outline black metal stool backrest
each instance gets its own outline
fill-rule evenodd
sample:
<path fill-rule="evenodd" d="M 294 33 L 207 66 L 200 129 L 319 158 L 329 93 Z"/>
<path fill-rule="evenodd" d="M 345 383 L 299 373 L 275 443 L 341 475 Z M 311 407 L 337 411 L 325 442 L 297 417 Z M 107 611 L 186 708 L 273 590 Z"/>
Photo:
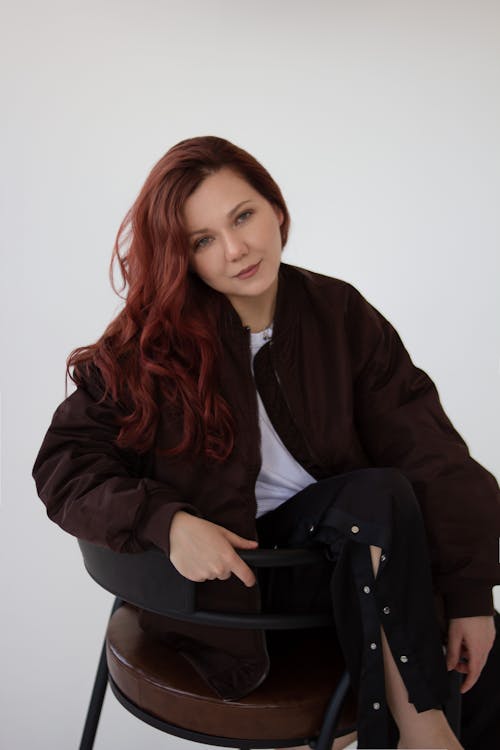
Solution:
<path fill-rule="evenodd" d="M 196 609 L 196 584 L 180 574 L 161 550 L 153 549 L 138 553 L 121 553 L 78 539 L 87 572 L 103 588 L 129 603 L 158 614 L 192 622 L 238 628 L 293 629 L 312 627 L 325 627 L 334 624 L 332 613 L 318 614 L 278 614 L 260 613 L 250 614 L 209 612 Z M 258 549 L 254 550 L 238 550 L 238 554 L 252 567 L 279 567 L 307 565 L 324 560 L 323 552 L 318 549 Z"/>

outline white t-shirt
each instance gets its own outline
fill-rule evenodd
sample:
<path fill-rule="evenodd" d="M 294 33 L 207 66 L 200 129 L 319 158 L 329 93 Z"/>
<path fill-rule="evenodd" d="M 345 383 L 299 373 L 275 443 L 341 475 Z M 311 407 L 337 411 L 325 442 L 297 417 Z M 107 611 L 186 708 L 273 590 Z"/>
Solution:
<path fill-rule="evenodd" d="M 290 454 L 274 429 L 258 392 L 257 395 L 261 441 L 262 465 L 256 481 L 257 517 L 277 507 L 305 487 L 317 481 L 314 477 L 307 472 Z M 255 354 L 266 342 L 272 330 L 272 326 L 264 331 L 251 333 L 251 360 L 253 373 L 253 362 Z"/>

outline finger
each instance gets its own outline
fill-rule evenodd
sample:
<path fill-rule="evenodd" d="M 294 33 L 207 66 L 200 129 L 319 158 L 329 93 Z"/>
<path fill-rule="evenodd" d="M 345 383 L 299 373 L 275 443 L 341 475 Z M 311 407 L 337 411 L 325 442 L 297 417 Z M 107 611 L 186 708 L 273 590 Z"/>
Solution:
<path fill-rule="evenodd" d="M 231 569 L 234 574 L 248 587 L 254 586 L 256 582 L 256 578 L 250 567 L 237 555 L 235 555 L 235 559 Z"/>
<path fill-rule="evenodd" d="M 458 662 L 459 664 L 460 652 L 461 638 L 452 635 L 449 639 L 447 645 L 446 662 L 448 671 L 456 669 Z"/>
<path fill-rule="evenodd" d="M 225 564 L 221 564 L 213 568 L 207 576 L 207 580 L 227 580 L 231 575 L 231 569 L 228 569 Z"/>
<path fill-rule="evenodd" d="M 467 675 L 461 686 L 460 691 L 462 694 L 467 692 L 468 690 L 472 688 L 477 681 L 479 674 L 478 672 L 470 671 Z"/>
<path fill-rule="evenodd" d="M 467 675 L 461 687 L 461 693 L 467 692 L 477 681 L 482 671 L 483 663 L 478 657 L 470 657 L 467 663 L 463 663 L 460 665 L 466 667 Z"/>
<path fill-rule="evenodd" d="M 228 541 L 236 548 L 252 548 L 258 545 L 258 541 L 244 538 L 226 529 Z"/>

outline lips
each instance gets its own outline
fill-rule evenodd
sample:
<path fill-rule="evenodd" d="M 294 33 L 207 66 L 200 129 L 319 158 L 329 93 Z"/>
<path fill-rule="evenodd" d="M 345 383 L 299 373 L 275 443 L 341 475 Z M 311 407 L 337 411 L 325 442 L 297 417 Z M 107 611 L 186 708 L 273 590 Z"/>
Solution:
<path fill-rule="evenodd" d="M 259 260 L 259 263 L 249 266 L 241 270 L 236 276 L 237 277 L 238 277 L 247 273 L 253 270 L 257 267 L 260 262 Z"/>

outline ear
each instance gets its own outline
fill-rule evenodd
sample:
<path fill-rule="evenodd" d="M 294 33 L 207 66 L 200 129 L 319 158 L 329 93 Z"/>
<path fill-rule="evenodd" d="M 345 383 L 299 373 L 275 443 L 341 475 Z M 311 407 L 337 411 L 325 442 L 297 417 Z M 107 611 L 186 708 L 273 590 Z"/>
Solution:
<path fill-rule="evenodd" d="M 273 208 L 278 218 L 279 223 L 280 227 L 283 223 L 284 219 L 284 215 L 282 211 L 279 206 L 273 203 Z"/>

